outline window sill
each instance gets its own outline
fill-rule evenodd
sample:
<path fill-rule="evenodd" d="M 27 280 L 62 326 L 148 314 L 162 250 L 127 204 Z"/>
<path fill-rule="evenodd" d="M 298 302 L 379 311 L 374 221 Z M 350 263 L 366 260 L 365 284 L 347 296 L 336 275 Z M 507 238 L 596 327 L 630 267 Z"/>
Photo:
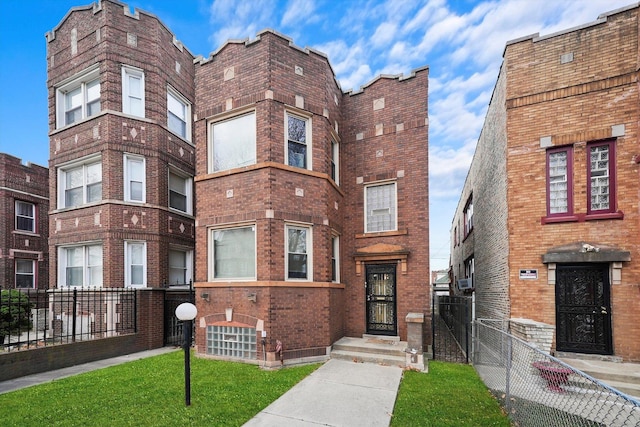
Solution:
<path fill-rule="evenodd" d="M 402 229 L 400 230 L 389 231 L 381 232 L 370 232 L 358 234 L 356 234 L 355 238 L 357 239 L 377 237 L 383 237 L 396 236 L 405 235 L 409 234 L 407 229 Z"/>
<path fill-rule="evenodd" d="M 621 210 L 617 212 L 588 214 L 565 215 L 567 216 L 541 217 L 541 225 L 556 223 L 577 222 L 582 222 L 596 220 L 609 220 L 624 219 L 624 214 Z"/>
<path fill-rule="evenodd" d="M 41 237 L 39 233 L 30 231 L 22 230 L 13 230 L 13 234 L 17 234 L 22 235 L 33 237 Z"/>

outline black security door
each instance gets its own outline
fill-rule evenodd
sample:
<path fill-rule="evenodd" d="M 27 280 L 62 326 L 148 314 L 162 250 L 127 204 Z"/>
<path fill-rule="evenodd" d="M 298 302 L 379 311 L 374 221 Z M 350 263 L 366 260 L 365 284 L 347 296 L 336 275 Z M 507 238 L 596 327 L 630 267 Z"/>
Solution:
<path fill-rule="evenodd" d="M 609 268 L 608 264 L 580 264 L 578 265 L 558 265 L 556 271 L 556 296 L 557 350 L 562 351 L 608 355 L 612 354 L 610 289 Z"/>
<path fill-rule="evenodd" d="M 380 265 L 367 265 L 366 270 L 366 293 L 367 333 L 382 335 L 397 335 L 396 310 L 396 266 L 393 264 L 382 264 Z"/>

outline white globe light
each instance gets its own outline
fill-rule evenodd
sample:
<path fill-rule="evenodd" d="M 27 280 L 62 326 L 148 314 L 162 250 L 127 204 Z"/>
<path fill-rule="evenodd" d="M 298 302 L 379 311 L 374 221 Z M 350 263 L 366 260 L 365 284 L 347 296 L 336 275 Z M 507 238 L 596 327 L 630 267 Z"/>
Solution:
<path fill-rule="evenodd" d="M 195 305 L 191 303 L 186 302 L 181 304 L 176 308 L 175 313 L 176 317 L 180 320 L 194 320 L 197 314 L 197 309 Z"/>

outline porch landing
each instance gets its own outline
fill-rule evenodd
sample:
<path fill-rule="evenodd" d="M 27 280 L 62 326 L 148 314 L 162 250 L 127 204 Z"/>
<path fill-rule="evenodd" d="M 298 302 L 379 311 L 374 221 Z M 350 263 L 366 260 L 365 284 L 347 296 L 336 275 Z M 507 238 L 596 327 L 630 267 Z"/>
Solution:
<path fill-rule="evenodd" d="M 613 388 L 622 392 L 640 401 L 640 363 L 617 362 L 606 360 L 602 360 L 597 357 L 573 357 L 569 354 L 556 355 L 565 363 L 576 369 L 581 371 Z"/>

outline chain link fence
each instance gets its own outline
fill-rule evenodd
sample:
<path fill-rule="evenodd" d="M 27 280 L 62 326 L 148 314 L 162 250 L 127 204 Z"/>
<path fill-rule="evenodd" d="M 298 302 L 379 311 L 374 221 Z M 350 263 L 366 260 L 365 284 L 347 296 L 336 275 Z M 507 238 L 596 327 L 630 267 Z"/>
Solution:
<path fill-rule="evenodd" d="M 515 426 L 570 427 L 621 426 L 635 427 L 640 426 L 640 402 L 577 370 L 504 331 L 504 324 L 500 322 L 476 321 L 474 325 L 473 348 L 473 364 L 482 380 L 501 403 Z"/>

